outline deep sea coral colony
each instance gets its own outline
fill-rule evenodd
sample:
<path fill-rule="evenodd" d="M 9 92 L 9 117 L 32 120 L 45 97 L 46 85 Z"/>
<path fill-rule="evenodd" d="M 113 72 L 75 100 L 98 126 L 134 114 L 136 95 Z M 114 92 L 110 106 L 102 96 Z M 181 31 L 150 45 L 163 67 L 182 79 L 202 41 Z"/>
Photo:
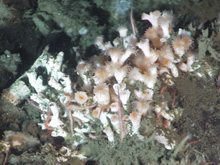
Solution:
<path fill-rule="evenodd" d="M 77 73 L 80 77 L 82 83 L 78 91 L 73 89 L 73 83 L 68 75 L 64 73 L 62 67 L 64 52 L 59 52 L 56 59 L 48 53 L 46 49 L 27 72 L 23 75 L 8 89 L 4 91 L 4 96 L 16 104 L 27 97 L 43 111 L 41 118 L 43 122 L 38 124 L 44 129 L 49 129 L 52 136 L 61 136 L 65 138 L 70 136 L 77 138 L 72 145 L 75 147 L 86 142 L 90 139 L 101 137 L 109 141 L 114 145 L 115 138 L 119 136 L 122 140 L 126 136 L 136 136 L 141 140 L 149 138 L 143 134 L 139 130 L 142 120 L 148 118 L 154 114 L 155 120 L 151 123 L 154 127 L 161 126 L 155 133 L 154 139 L 163 145 L 168 150 L 173 149 L 176 144 L 175 137 L 170 138 L 169 131 L 163 131 L 163 128 L 172 130 L 172 122 L 176 117 L 181 115 L 181 109 L 170 107 L 164 96 L 159 102 L 154 100 L 155 94 L 160 95 L 158 91 L 166 84 L 171 87 L 174 83 L 173 79 L 179 76 L 179 72 L 193 72 L 194 69 L 192 65 L 195 61 L 195 54 L 191 49 L 192 40 L 189 32 L 180 28 L 178 32 L 172 32 L 172 23 L 173 17 L 171 13 L 155 11 L 148 14 L 143 13 L 142 20 L 149 21 L 152 25 L 139 40 L 134 34 L 127 35 L 128 28 L 122 26 L 117 29 L 119 33 L 119 37 L 112 42 L 104 42 L 102 37 L 98 37 L 95 42 L 96 46 L 102 51 L 101 56 L 94 56 L 91 60 L 79 62 L 76 68 Z M 98 134 L 93 126 L 99 124 L 101 130 Z M 45 70 L 44 75 L 39 75 L 40 69 Z M 25 77 L 29 81 L 28 85 L 24 83 Z M 43 80 L 46 74 L 47 80 Z M 81 158 L 87 158 L 81 154 Z"/>

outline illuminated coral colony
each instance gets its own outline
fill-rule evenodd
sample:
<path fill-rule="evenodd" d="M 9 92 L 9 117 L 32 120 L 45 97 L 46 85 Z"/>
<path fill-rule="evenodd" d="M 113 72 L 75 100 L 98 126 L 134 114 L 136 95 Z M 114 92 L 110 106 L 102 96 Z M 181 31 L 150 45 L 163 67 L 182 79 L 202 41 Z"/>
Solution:
<path fill-rule="evenodd" d="M 132 33 L 128 36 L 128 29 L 121 25 L 117 30 L 120 36 L 112 42 L 104 42 L 104 37 L 97 37 L 95 44 L 101 51 L 101 55 L 92 57 L 90 60 L 79 62 L 75 69 L 81 80 L 80 88 L 73 88 L 75 82 L 71 82 L 70 77 L 66 74 L 62 68 L 64 53 L 60 52 L 55 58 L 48 53 L 46 49 L 27 72 L 18 79 L 11 87 L 4 91 L 4 97 L 8 99 L 16 105 L 26 98 L 34 106 L 42 111 L 40 127 L 51 132 L 51 136 L 71 137 L 76 139 L 71 147 L 65 147 L 71 150 L 81 144 L 85 143 L 90 139 L 103 138 L 114 144 L 117 136 L 122 140 L 126 137 L 137 136 L 140 141 L 144 141 L 148 137 L 139 130 L 143 119 L 150 118 L 152 119 L 150 124 L 160 128 L 155 131 L 153 139 L 164 146 L 168 150 L 174 149 L 177 146 L 175 136 L 170 134 L 172 128 L 172 121 L 180 116 L 183 110 L 179 107 L 175 106 L 175 91 L 172 103 L 168 103 L 164 97 L 161 97 L 161 102 L 154 100 L 155 95 L 163 95 L 163 91 L 170 85 L 171 89 L 174 84 L 174 79 L 180 75 L 179 72 L 193 72 L 195 69 L 192 64 L 196 63 L 195 58 L 195 53 L 192 49 L 192 41 L 190 32 L 180 29 L 176 32 L 173 32 L 172 15 L 170 12 L 165 12 L 155 11 L 148 14 L 143 13 L 142 20 L 151 22 L 152 27 L 148 28 L 144 34 L 140 39 Z M 94 124 L 100 122 L 101 134 L 97 133 Z M 39 68 L 45 70 L 44 75 L 39 75 Z M 75 154 L 81 158 L 86 158 L 84 154 L 79 155 Z M 28 83 L 24 83 L 24 79 L 28 79 Z M 166 131 L 162 130 L 166 127 Z M 44 78 L 46 74 L 47 79 Z"/>

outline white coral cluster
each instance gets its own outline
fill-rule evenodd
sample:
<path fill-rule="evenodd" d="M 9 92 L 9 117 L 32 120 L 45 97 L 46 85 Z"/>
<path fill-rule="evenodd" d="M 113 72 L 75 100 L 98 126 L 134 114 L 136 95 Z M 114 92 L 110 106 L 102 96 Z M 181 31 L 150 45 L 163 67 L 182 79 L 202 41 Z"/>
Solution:
<path fill-rule="evenodd" d="M 41 118 L 43 122 L 38 124 L 42 126 L 42 129 L 49 129 L 52 131 L 51 135 L 54 136 L 63 136 L 63 137 L 67 136 L 67 132 L 64 129 L 65 123 L 61 119 L 60 112 L 62 108 L 57 101 L 64 93 L 72 94 L 71 83 L 69 76 L 63 73 L 61 69 L 64 54 L 61 51 L 55 58 L 47 52 L 48 48 L 46 48 L 41 55 L 35 62 L 28 71 L 23 74 L 13 85 L 4 92 L 3 96 L 14 104 L 16 105 L 26 98 L 30 97 L 31 101 L 30 101 L 32 105 L 38 107 L 42 111 Z M 49 78 L 47 83 L 44 83 L 45 78 L 41 74 L 40 76 L 37 70 L 41 68 L 45 70 Z M 27 78 L 30 84 L 25 84 L 23 79 Z M 52 93 L 53 90 L 56 90 L 56 92 Z"/>
<path fill-rule="evenodd" d="M 152 25 L 145 33 L 140 40 L 133 35 L 127 35 L 127 27 L 122 27 L 118 28 L 120 37 L 115 39 L 112 45 L 110 42 L 104 43 L 103 38 L 98 36 L 95 43 L 102 52 L 103 56 L 94 57 L 91 63 L 84 61 L 79 62 L 76 70 L 82 81 L 81 91 L 74 93 L 71 88 L 72 84 L 69 77 L 62 71 L 63 53 L 59 53 L 56 58 L 49 55 L 45 50 L 43 53 L 30 69 L 24 76 L 28 77 L 29 83 L 33 89 L 30 98 L 38 104 L 39 108 L 43 111 L 42 116 L 43 123 L 40 123 L 43 129 L 52 129 L 52 136 L 61 136 L 65 137 L 68 133 L 81 138 L 80 143 L 84 143 L 88 137 L 94 138 L 96 135 L 95 129 L 91 127 L 95 120 L 100 120 L 102 130 L 108 140 L 113 142 L 116 134 L 120 135 L 121 139 L 127 136 L 137 135 L 141 141 L 144 137 L 139 131 L 142 119 L 148 116 L 148 111 L 153 110 L 156 115 L 161 116 L 169 122 L 169 127 L 175 117 L 174 113 L 167 106 L 163 106 L 166 102 L 159 104 L 153 104 L 153 98 L 158 79 L 162 74 L 168 75 L 167 78 L 179 77 L 179 70 L 186 72 L 193 71 L 192 65 L 195 61 L 195 54 L 190 49 L 192 41 L 189 33 L 180 29 L 177 36 L 170 37 L 172 30 L 172 14 L 167 12 L 162 12 L 156 11 L 149 14 L 143 14 L 141 19 L 150 21 Z M 171 149 L 175 146 L 175 142 L 169 144 L 166 134 L 161 134 L 157 133 L 155 139 L 160 143 L 164 144 L 167 149 Z M 45 68 L 48 78 L 47 84 L 43 83 L 43 76 L 38 75 L 36 71 L 39 67 Z M 141 89 L 138 85 L 142 84 Z M 69 121 L 66 120 L 67 114 Z M 75 145 L 80 144 L 76 141 Z"/>
<path fill-rule="evenodd" d="M 163 118 L 167 120 L 170 125 L 174 118 L 174 113 L 160 104 L 161 105 L 151 105 L 157 82 L 160 75 L 165 74 L 169 79 L 179 76 L 179 70 L 186 72 L 193 71 L 192 65 L 195 61 L 195 52 L 194 55 L 190 49 L 192 42 L 190 33 L 184 30 L 180 29 L 177 35 L 170 38 L 172 30 L 172 14 L 167 12 L 162 12 L 156 11 L 149 14 L 143 14 L 141 19 L 150 21 L 152 27 L 146 30 L 140 41 L 133 34 L 127 35 L 127 28 L 123 27 L 118 28 L 118 30 L 120 37 L 115 39 L 112 44 L 109 42 L 104 42 L 102 37 L 98 37 L 95 43 L 102 52 L 103 56 L 99 57 L 93 59 L 93 63 L 88 63 L 84 61 L 79 63 L 76 70 L 86 86 L 94 86 L 92 91 L 93 101 L 98 103 L 96 109 L 92 111 L 92 116 L 99 119 L 103 125 L 103 131 L 110 141 L 114 141 L 114 134 L 120 134 L 121 139 L 122 138 L 127 135 L 131 136 L 135 134 L 141 139 L 143 138 L 139 131 L 141 120 L 146 116 L 148 111 L 154 109 L 156 114 L 160 114 Z M 163 135 L 157 135 L 155 138 L 158 142 L 163 143 L 168 150 L 174 147 L 174 143 L 169 145 L 168 144 L 168 139 Z M 145 89 L 138 89 L 137 83 L 138 81 L 144 83 Z M 93 72 L 93 77 L 86 77 L 88 69 L 88 66 Z M 128 106 L 132 97 L 133 106 Z M 164 139 L 166 140 L 160 140 L 160 138 Z"/>

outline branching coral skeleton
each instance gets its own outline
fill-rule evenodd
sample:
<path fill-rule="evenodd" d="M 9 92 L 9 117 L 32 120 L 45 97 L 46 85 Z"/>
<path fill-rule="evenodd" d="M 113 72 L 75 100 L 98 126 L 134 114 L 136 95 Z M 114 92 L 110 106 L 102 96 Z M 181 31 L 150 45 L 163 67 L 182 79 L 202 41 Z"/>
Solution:
<path fill-rule="evenodd" d="M 119 86 L 118 89 L 118 105 L 119 107 L 118 112 L 120 127 L 120 136 L 122 140 L 126 135 L 127 134 L 125 128 L 123 120 L 123 115 L 121 102 L 120 97 Z"/>

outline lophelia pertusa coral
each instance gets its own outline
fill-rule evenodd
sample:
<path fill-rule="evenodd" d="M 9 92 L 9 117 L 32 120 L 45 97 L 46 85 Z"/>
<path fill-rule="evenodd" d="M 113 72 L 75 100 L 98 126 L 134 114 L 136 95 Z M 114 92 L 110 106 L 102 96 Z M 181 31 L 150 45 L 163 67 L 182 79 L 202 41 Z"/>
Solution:
<path fill-rule="evenodd" d="M 148 28 L 145 33 L 140 39 L 132 34 L 128 35 L 128 29 L 125 27 L 118 27 L 119 37 L 115 39 L 112 44 L 109 42 L 104 42 L 102 37 L 98 37 L 95 42 L 97 46 L 102 52 L 102 56 L 94 57 L 92 62 L 82 61 L 79 62 L 76 70 L 83 83 L 79 92 L 73 92 L 72 88 L 73 82 L 71 82 L 69 76 L 64 73 L 62 69 L 63 55 L 61 51 L 55 59 L 45 50 L 39 58 L 34 64 L 16 83 L 21 84 L 23 77 L 27 77 L 29 81 L 29 88 L 33 89 L 31 93 L 27 89 L 26 96 L 18 97 L 22 94 L 12 93 L 17 90 L 10 89 L 4 94 L 5 98 L 9 95 L 14 97 L 19 100 L 30 96 L 30 99 L 37 103 L 40 109 L 47 113 L 42 113 L 42 123 L 38 123 L 43 129 L 52 128 L 52 136 L 61 136 L 66 137 L 69 135 L 78 137 L 78 140 L 74 142 L 75 147 L 84 143 L 91 137 L 96 138 L 97 132 L 93 126 L 98 120 L 103 134 L 113 144 L 117 133 L 122 140 L 126 136 L 130 136 L 137 135 L 141 141 L 146 138 L 139 130 L 143 118 L 148 118 L 149 112 L 154 113 L 157 117 L 156 121 L 157 125 L 161 124 L 160 117 L 166 121 L 166 128 L 171 128 L 172 122 L 178 113 L 173 109 L 169 108 L 165 99 L 160 103 L 154 101 L 154 95 L 160 86 L 157 82 L 165 81 L 168 85 L 172 85 L 172 79 L 179 76 L 179 71 L 188 72 L 194 71 L 192 66 L 195 61 L 195 53 L 191 50 L 192 40 L 189 32 L 179 29 L 177 36 L 173 35 L 172 22 L 173 17 L 171 13 L 167 12 L 154 11 L 149 14 L 143 14 L 142 19 L 150 22 L 153 26 Z M 175 146 L 175 139 L 169 141 L 165 132 L 161 130 L 155 133 L 155 140 L 164 145 L 166 149 L 173 149 Z M 47 84 L 43 84 L 42 77 L 36 75 L 36 71 L 39 67 L 44 68 L 48 76 Z M 166 79 L 160 80 L 161 75 L 165 75 Z M 48 120 L 48 110 L 51 113 L 49 122 Z M 25 89 L 28 87 L 24 83 Z M 16 84 L 10 87 L 14 88 Z M 19 102 L 12 100 L 15 103 Z"/>

